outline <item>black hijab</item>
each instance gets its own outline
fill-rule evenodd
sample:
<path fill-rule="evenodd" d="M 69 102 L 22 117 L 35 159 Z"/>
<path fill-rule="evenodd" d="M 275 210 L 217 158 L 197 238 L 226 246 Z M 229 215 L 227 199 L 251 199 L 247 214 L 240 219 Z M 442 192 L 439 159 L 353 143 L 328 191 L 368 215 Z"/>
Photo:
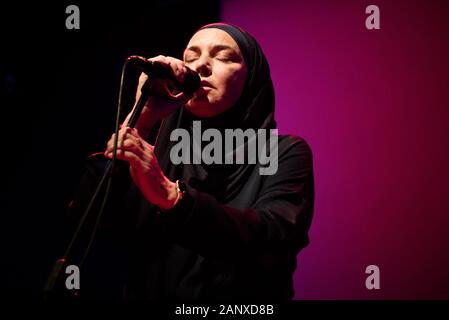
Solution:
<path fill-rule="evenodd" d="M 206 128 L 216 128 L 223 133 L 225 128 L 232 129 L 240 128 L 244 130 L 252 127 L 257 133 L 257 129 L 273 129 L 277 127 L 274 118 L 274 91 L 267 60 L 260 46 L 252 36 L 240 28 L 230 24 L 220 23 L 215 23 L 204 26 L 197 31 L 208 28 L 215 28 L 225 31 L 232 37 L 239 47 L 247 67 L 247 78 L 242 94 L 234 106 L 217 116 L 209 118 L 199 118 L 190 113 L 186 108 L 182 107 L 165 119 L 161 125 L 155 147 L 155 152 L 161 167 L 168 178 L 173 181 L 180 179 L 199 191 L 213 195 L 220 202 L 227 203 L 241 190 L 252 171 L 254 164 L 186 164 L 174 165 L 170 159 L 170 150 L 178 142 L 170 140 L 170 133 L 177 128 L 184 128 L 192 135 L 192 124 L 194 120 L 201 120 L 202 133 Z"/>

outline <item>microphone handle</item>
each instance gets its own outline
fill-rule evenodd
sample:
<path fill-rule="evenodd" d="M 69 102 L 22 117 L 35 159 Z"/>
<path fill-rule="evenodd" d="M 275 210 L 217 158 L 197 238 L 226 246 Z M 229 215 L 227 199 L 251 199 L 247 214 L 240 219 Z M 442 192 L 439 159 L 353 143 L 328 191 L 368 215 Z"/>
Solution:
<path fill-rule="evenodd" d="M 146 73 L 149 77 L 172 80 L 175 87 L 186 94 L 192 94 L 201 87 L 201 80 L 198 74 L 194 71 L 187 67 L 187 73 L 183 82 L 184 83 L 179 82 L 173 74 L 171 69 L 165 65 L 159 62 L 154 62 L 146 60 L 142 57 L 138 56 L 132 56 L 127 59 L 132 61 L 134 66 Z"/>
<path fill-rule="evenodd" d="M 149 97 L 150 93 L 149 87 L 151 86 L 151 80 L 152 79 L 148 78 L 143 85 L 141 90 L 141 94 L 139 99 L 127 124 L 128 127 L 133 128 L 134 128 L 147 101 Z"/>

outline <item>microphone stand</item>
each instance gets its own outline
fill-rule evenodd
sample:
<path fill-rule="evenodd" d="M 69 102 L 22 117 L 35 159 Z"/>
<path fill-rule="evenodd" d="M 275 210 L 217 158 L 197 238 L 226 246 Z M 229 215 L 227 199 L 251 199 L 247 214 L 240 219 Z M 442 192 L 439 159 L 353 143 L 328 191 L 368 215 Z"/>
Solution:
<path fill-rule="evenodd" d="M 51 272 L 46 282 L 44 289 L 44 300 L 48 300 L 48 298 L 53 291 L 57 281 L 60 276 L 61 271 L 65 264 L 72 248 L 81 229 L 83 224 L 101 189 L 103 189 L 105 182 L 113 176 L 115 167 L 113 159 L 107 161 L 103 174 L 94 193 L 91 198 L 89 204 L 80 220 L 80 221 L 62 258 L 58 259 L 54 264 Z M 141 91 L 141 95 L 136 105 L 126 126 L 133 128 L 136 124 L 145 105 L 150 96 L 152 85 L 150 78 L 148 78 L 142 87 Z M 85 255 L 87 254 L 88 246 L 85 251 Z M 100 209 L 99 216 L 102 212 L 102 209 Z M 75 291 L 75 296 L 79 295 Z"/>

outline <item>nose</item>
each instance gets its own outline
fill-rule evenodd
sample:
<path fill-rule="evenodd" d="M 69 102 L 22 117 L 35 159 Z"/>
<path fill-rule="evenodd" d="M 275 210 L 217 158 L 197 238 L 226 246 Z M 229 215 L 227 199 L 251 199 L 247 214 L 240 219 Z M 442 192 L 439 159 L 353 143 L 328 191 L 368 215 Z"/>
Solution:
<path fill-rule="evenodd" d="M 202 77 L 206 77 L 210 75 L 211 73 L 211 66 L 207 58 L 201 58 L 197 60 L 195 65 L 194 66 L 194 70 L 199 73 L 200 76 Z"/>

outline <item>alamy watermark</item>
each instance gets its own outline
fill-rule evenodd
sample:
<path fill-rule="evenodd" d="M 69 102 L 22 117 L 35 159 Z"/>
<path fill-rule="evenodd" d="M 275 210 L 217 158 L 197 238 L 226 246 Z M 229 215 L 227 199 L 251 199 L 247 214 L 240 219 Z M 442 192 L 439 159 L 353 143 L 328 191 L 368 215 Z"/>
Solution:
<path fill-rule="evenodd" d="M 66 18 L 65 25 L 67 29 L 72 30 L 74 29 L 79 30 L 80 28 L 80 10 L 78 6 L 76 5 L 70 5 L 66 7 L 65 13 L 69 15 Z"/>
<path fill-rule="evenodd" d="M 372 290 L 374 289 L 379 290 L 380 288 L 380 268 L 376 265 L 368 265 L 365 270 L 365 273 L 369 275 L 366 279 L 365 282 L 365 286 L 368 290 Z"/>
<path fill-rule="evenodd" d="M 79 6 L 75 5 L 68 5 L 65 10 L 65 12 L 67 15 L 65 25 L 68 30 L 80 30 L 80 11 Z M 380 30 L 380 8 L 376 5 L 368 5 L 365 10 L 365 14 L 369 14 L 365 21 L 365 25 L 368 30 Z"/>
<path fill-rule="evenodd" d="M 378 6 L 376 5 L 370 5 L 366 7 L 365 12 L 365 13 L 370 15 L 365 19 L 365 27 L 369 30 L 379 30 L 380 28 L 380 10 Z"/>
<path fill-rule="evenodd" d="M 192 137 L 187 129 L 179 128 L 172 131 L 170 137 L 170 141 L 177 142 L 170 151 L 170 159 L 173 164 L 231 164 L 260 164 L 259 171 L 260 175 L 274 175 L 278 169 L 278 133 L 277 129 L 246 129 L 244 132 L 241 128 L 233 129 L 224 129 L 224 132 L 217 129 L 211 128 L 201 131 L 201 121 L 193 121 Z M 207 143 L 203 148 L 203 142 Z"/>
<path fill-rule="evenodd" d="M 65 270 L 65 273 L 68 274 L 67 279 L 66 277 L 65 285 L 68 290 L 80 289 L 80 270 L 78 266 L 74 265 L 68 265 Z"/>

